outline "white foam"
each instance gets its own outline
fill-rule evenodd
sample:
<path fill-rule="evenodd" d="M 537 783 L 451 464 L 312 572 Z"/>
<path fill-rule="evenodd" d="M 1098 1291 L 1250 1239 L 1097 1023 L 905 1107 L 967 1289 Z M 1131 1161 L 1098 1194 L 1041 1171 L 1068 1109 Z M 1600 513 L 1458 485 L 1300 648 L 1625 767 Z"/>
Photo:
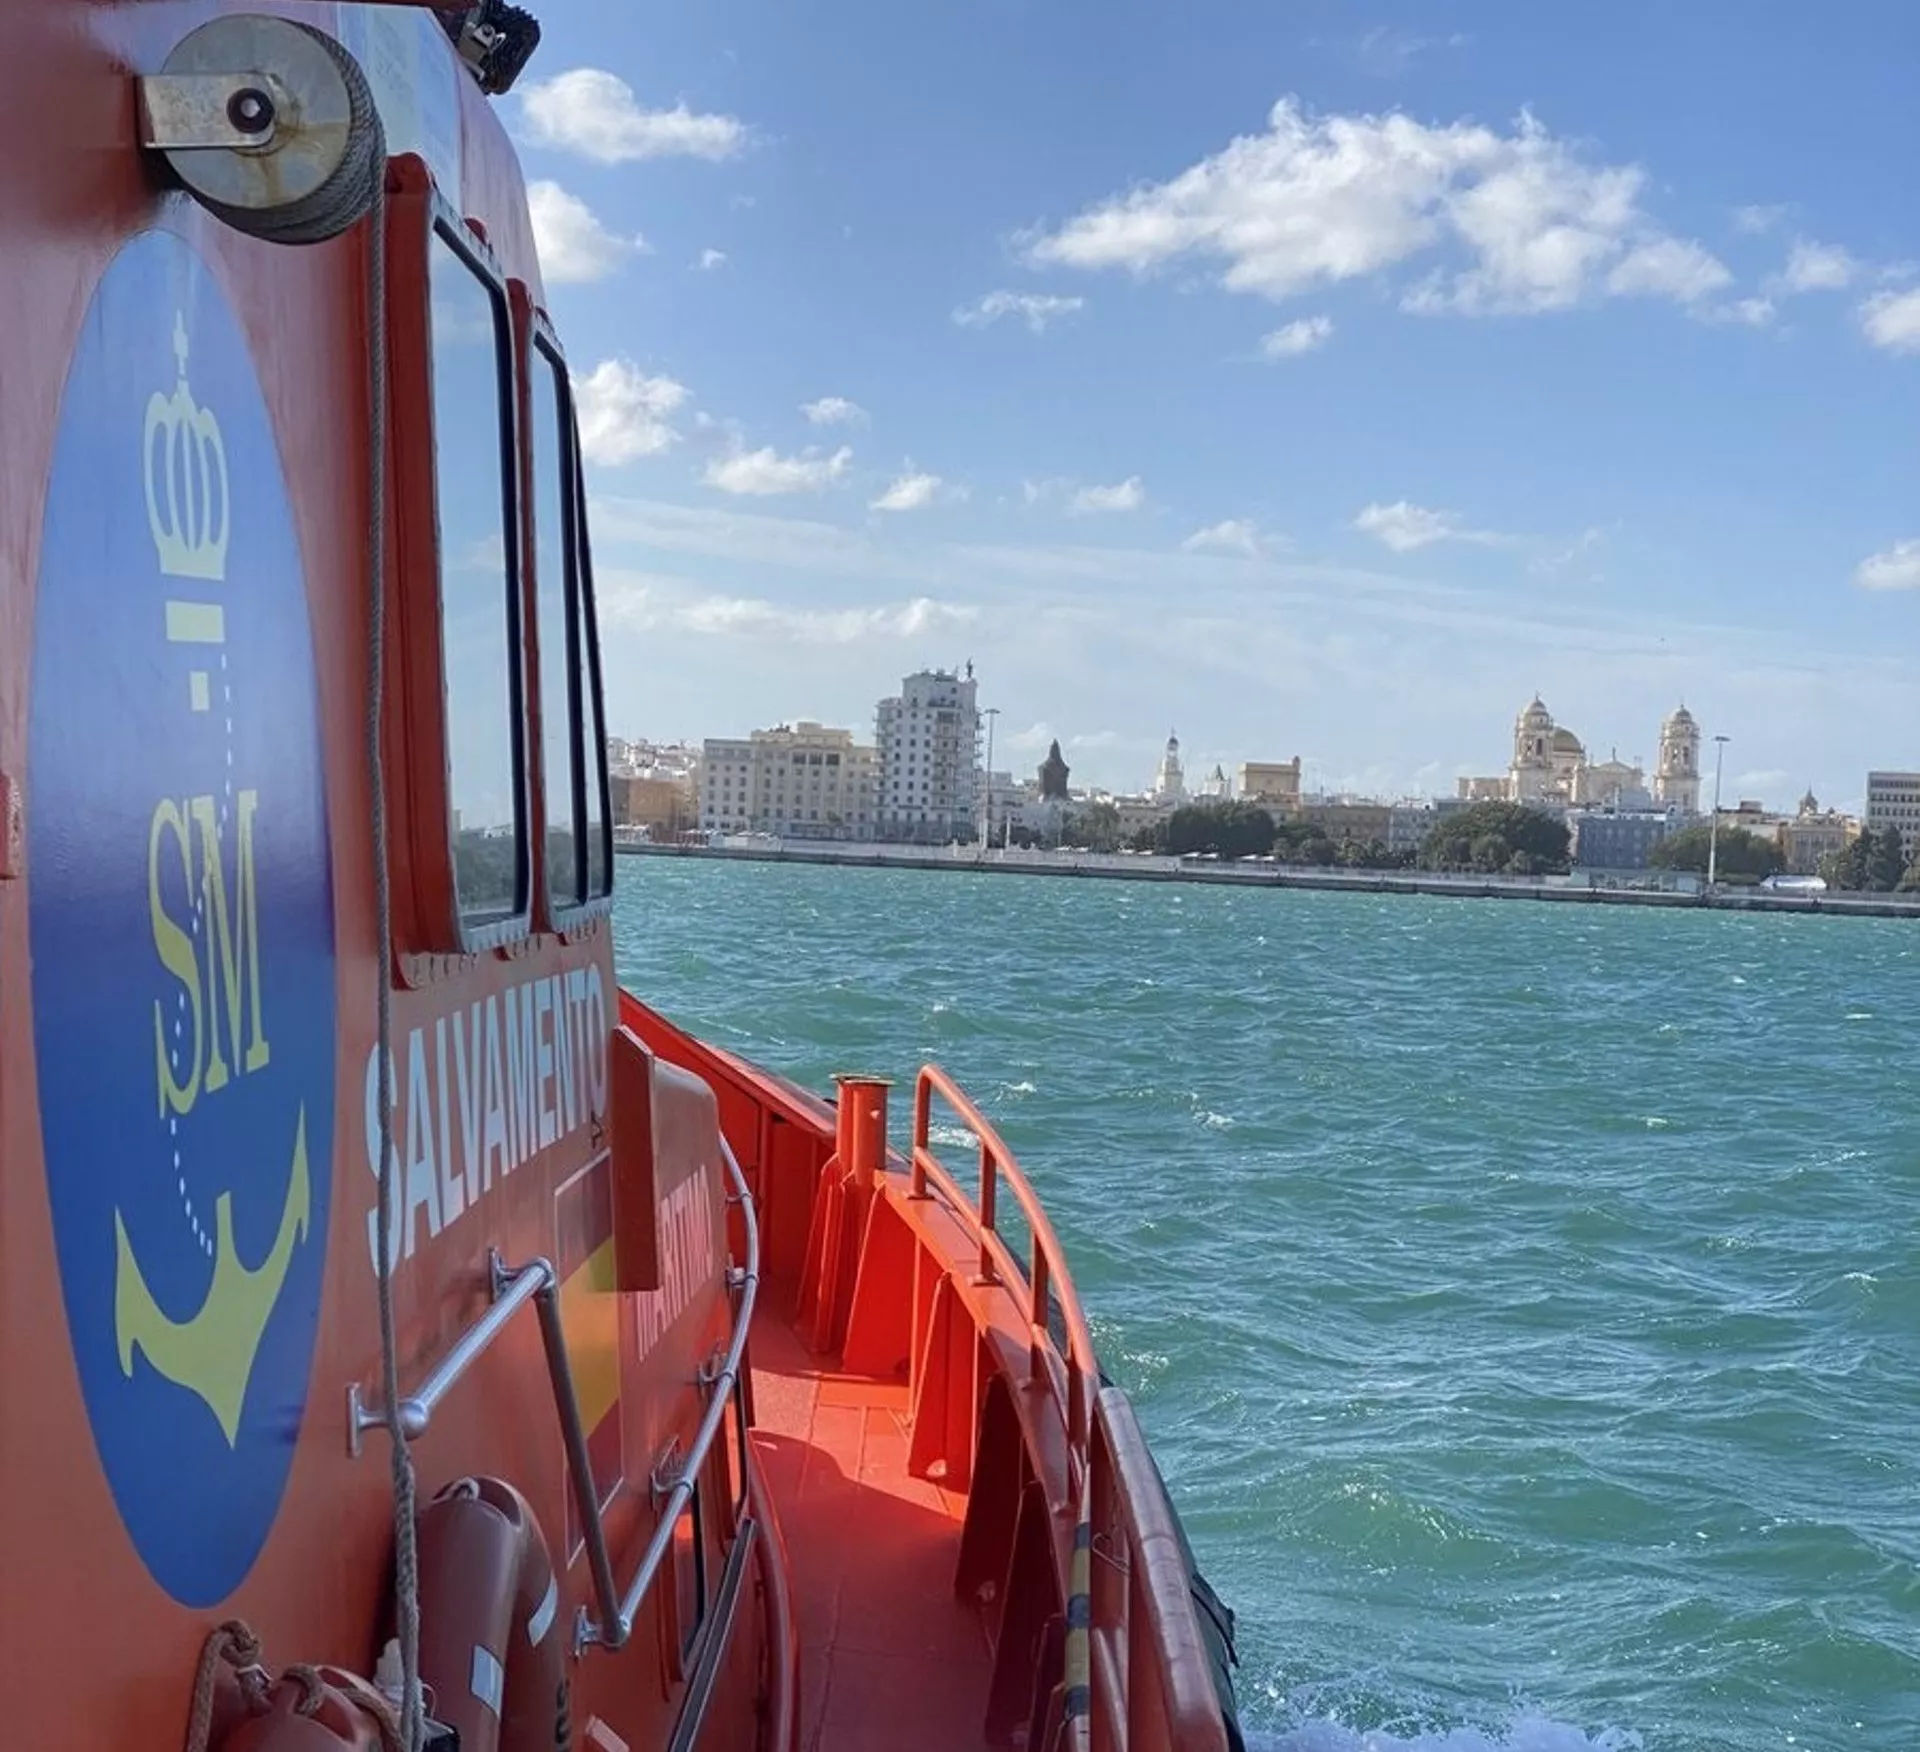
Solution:
<path fill-rule="evenodd" d="M 1475 1726 L 1420 1732 L 1408 1738 L 1385 1730 L 1355 1730 L 1333 1721 L 1315 1721 L 1275 1732 L 1247 1734 L 1248 1752 L 1640 1752 L 1640 1737 L 1624 1730 L 1605 1729 L 1595 1736 L 1578 1727 L 1536 1716 L 1518 1717 L 1504 1733 L 1492 1734 Z"/>
<path fill-rule="evenodd" d="M 978 1136 L 969 1129 L 955 1125 L 935 1122 L 929 1125 L 928 1137 L 929 1143 L 962 1148 L 977 1148 L 980 1142 Z"/>

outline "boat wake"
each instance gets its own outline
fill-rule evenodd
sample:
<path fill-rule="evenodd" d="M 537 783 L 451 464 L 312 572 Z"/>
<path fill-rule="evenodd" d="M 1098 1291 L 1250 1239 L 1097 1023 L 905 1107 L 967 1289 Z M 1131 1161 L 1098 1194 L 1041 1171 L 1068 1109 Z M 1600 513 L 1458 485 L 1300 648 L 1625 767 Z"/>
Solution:
<path fill-rule="evenodd" d="M 1247 1752 L 1641 1752 L 1642 1740 L 1630 1731 L 1607 1729 L 1593 1735 L 1575 1726 L 1535 1716 L 1518 1717 L 1503 1733 L 1468 1726 L 1420 1731 L 1405 1736 L 1383 1729 L 1357 1730 L 1331 1720 L 1313 1721 L 1278 1730 L 1248 1732 L 1246 1739 Z"/>

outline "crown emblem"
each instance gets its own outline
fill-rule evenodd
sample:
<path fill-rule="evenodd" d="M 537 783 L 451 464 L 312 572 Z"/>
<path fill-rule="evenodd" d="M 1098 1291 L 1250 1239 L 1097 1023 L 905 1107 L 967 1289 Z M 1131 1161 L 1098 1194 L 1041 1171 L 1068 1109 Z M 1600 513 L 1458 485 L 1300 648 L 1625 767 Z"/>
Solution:
<path fill-rule="evenodd" d="M 194 401 L 187 379 L 188 339 L 183 318 L 176 312 L 173 339 L 179 374 L 172 396 L 152 393 L 147 404 L 144 432 L 145 490 L 149 524 L 163 575 L 206 580 L 224 580 L 231 511 L 226 457 L 217 418 Z"/>

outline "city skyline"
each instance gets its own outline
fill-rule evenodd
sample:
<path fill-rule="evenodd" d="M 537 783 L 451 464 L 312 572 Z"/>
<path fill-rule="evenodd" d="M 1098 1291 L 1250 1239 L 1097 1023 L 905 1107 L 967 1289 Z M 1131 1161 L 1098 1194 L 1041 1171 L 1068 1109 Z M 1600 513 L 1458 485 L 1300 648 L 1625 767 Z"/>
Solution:
<path fill-rule="evenodd" d="M 1086 749 L 1042 720 L 1013 736 L 997 731 L 992 769 L 1022 783 L 1034 776 L 1055 739 L 1068 759 L 1075 790 L 1139 796 L 1150 791 L 1170 734 L 1178 736 L 1190 789 L 1217 766 L 1232 780 L 1244 763 L 1288 762 L 1296 753 L 1275 743 L 1256 749 L 1210 749 L 1169 726 L 1167 733 L 1100 742 L 1094 752 L 1113 757 L 1097 766 L 1083 762 Z M 1463 762 L 1444 773 L 1430 764 L 1435 780 L 1430 785 L 1400 790 L 1368 789 L 1365 784 L 1328 782 L 1312 757 L 1299 753 L 1301 794 L 1362 797 L 1384 801 L 1453 796 L 1460 782 L 1508 772 L 1512 757 L 1515 714 L 1508 717 L 1500 755 L 1480 765 Z M 1899 760 L 1877 757 L 1859 768 L 1854 794 L 1844 790 L 1825 790 L 1810 781 L 1794 784 L 1790 775 L 1760 775 L 1783 780 L 1785 789 L 1737 785 L 1731 767 L 1724 774 L 1723 805 L 1730 810 L 1743 801 L 1758 801 L 1771 813 L 1792 814 L 1806 794 L 1816 795 L 1823 809 L 1858 816 L 1866 809 L 1868 772 L 1901 767 Z M 874 750 L 874 709 L 841 723 L 808 712 L 764 719 L 725 733 L 675 730 L 672 734 L 614 731 L 620 741 L 697 749 L 709 741 L 744 742 L 749 736 L 805 726 L 850 734 L 855 743 Z M 1649 740 L 1652 755 L 1595 739 L 1584 746 L 1587 757 L 1595 762 L 1615 759 L 1642 768 L 1651 786 L 1657 766 L 1664 714 Z M 1713 733 L 1707 731 L 1699 758 L 1701 809 L 1709 808 L 1713 783 Z M 1106 770 L 1139 749 L 1152 755 L 1137 772 L 1128 764 L 1117 783 L 1104 777 Z M 982 713 L 1007 710 L 993 706 L 989 685 L 983 677 Z"/>
<path fill-rule="evenodd" d="M 915 14 L 877 32 L 854 10 L 803 21 L 766 0 L 659 12 L 637 36 L 604 0 L 581 0 L 546 17 L 541 72 L 507 107 L 526 156 L 550 299 L 578 381 L 615 724 L 742 734 L 757 721 L 861 722 L 875 676 L 975 659 L 1003 709 L 1002 747 L 1037 760 L 1054 734 L 1094 782 L 1134 786 L 1168 723 L 1187 726 L 1197 764 L 1298 752 L 1328 789 L 1440 791 L 1500 748 L 1497 721 L 1537 687 L 1600 748 L 1650 761 L 1658 718 L 1683 696 L 1729 734 L 1727 789 L 1787 804 L 1806 787 L 1856 806 L 1867 767 L 1911 762 L 1909 711 L 1920 690 L 1920 545 L 1906 460 L 1920 449 L 1920 231 L 1901 179 L 1920 137 L 1899 73 L 1920 54 L 1920 13 L 1890 2 L 1755 22 L 1729 0 L 1485 21 L 1473 7 L 1124 8 L 1126 52 L 1067 13 L 1004 5 L 967 18 Z M 721 723 L 714 698 L 751 703 Z"/>

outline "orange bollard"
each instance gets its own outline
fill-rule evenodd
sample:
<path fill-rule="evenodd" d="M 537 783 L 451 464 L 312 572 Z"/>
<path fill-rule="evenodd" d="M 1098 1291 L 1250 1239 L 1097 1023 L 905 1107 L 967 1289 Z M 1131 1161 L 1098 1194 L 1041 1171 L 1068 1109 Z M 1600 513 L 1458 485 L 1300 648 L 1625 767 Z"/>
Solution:
<path fill-rule="evenodd" d="M 799 1314 L 802 1329 L 815 1352 L 828 1354 L 839 1351 L 847 1330 L 867 1217 L 885 1164 L 887 1079 L 836 1075 L 838 1090 L 834 1155 L 825 1165 L 817 1186 Z"/>
<path fill-rule="evenodd" d="M 871 1076 L 835 1075 L 839 1091 L 836 1132 L 836 1150 L 842 1169 L 859 1195 L 871 1194 L 885 1168 L 887 1145 L 887 1109 L 890 1080 Z"/>

